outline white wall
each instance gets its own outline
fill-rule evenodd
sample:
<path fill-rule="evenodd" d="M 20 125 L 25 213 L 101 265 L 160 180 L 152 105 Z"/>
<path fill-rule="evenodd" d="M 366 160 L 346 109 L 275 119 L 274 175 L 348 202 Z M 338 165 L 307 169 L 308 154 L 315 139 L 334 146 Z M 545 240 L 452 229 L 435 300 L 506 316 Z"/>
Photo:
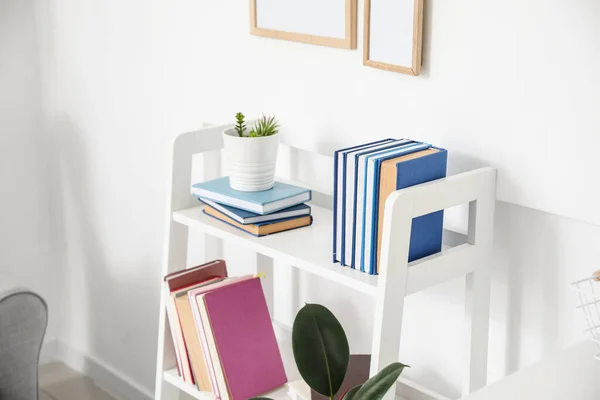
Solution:
<path fill-rule="evenodd" d="M 254 116 L 263 111 L 277 114 L 284 126 L 287 141 L 328 154 L 340 147 L 382 137 L 406 136 L 446 146 L 451 154 L 451 170 L 456 171 L 495 161 L 472 150 L 461 133 L 475 136 L 504 130 L 515 143 L 514 128 L 530 121 L 516 101 L 527 87 L 527 102 L 545 104 L 565 67 L 548 61 L 549 55 L 534 46 L 548 35 L 564 39 L 555 45 L 560 52 L 576 40 L 583 56 L 589 50 L 583 36 L 559 24 L 567 3 L 563 0 L 523 2 L 440 2 L 426 1 L 424 73 L 416 78 L 363 67 L 361 51 L 349 51 L 254 37 L 248 34 L 248 2 L 183 0 L 134 2 L 130 1 L 52 0 L 41 10 L 44 42 L 43 57 L 47 91 L 47 130 L 56 148 L 52 165 L 57 168 L 55 201 L 62 203 L 63 222 L 54 228 L 67 244 L 62 251 L 67 271 L 61 338 L 72 347 L 99 359 L 150 390 L 153 386 L 162 241 L 167 142 L 175 133 L 199 127 L 201 121 L 224 121 L 240 110 Z M 537 360 L 580 337 L 581 331 L 567 283 L 592 271 L 599 254 L 600 227 L 504 203 L 497 204 L 496 256 L 493 268 L 491 362 L 490 375 L 493 380 Z M 408 299 L 402 360 L 413 366 L 409 374 L 449 395 L 457 395 L 460 375 L 461 282 L 452 282 Z M 369 351 L 371 300 L 302 275 L 302 300 L 319 301 L 331 307 L 348 329 L 353 352 Z M 570 4 L 569 22 L 597 9 L 591 0 Z M 591 38 L 600 35 L 595 19 L 582 17 L 580 27 Z M 542 83 L 534 78 L 538 67 L 557 80 Z M 578 62 L 576 72 L 595 77 L 596 69 Z M 569 98 L 570 107 L 589 109 L 585 98 Z M 542 121 L 557 110 L 543 107 L 535 113 Z M 535 167 L 535 149 L 522 171 Z M 498 143 L 490 142 L 486 154 L 492 154 Z"/>
<path fill-rule="evenodd" d="M 58 319 L 55 313 L 57 296 L 56 286 L 58 282 L 59 271 L 53 261 L 49 196 L 52 189 L 47 183 L 46 155 L 43 146 L 42 121 L 42 90 L 39 46 L 34 0 L 0 0 L 0 238 L 0 286 L 23 286 L 33 289 L 44 297 L 51 310 L 46 338 L 50 341 L 57 336 Z"/>

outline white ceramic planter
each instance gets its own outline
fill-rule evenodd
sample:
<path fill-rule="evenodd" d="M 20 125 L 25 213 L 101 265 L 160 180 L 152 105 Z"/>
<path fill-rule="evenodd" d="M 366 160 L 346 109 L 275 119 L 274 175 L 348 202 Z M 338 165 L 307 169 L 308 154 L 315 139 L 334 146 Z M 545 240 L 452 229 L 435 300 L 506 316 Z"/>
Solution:
<path fill-rule="evenodd" d="M 239 137 L 235 129 L 231 128 L 223 131 L 224 148 L 228 166 L 228 170 L 230 185 L 232 189 L 246 192 L 261 191 L 267 190 L 272 188 L 274 184 L 276 163 L 279 145 L 279 134 L 263 137 L 250 138 L 248 137 Z"/>

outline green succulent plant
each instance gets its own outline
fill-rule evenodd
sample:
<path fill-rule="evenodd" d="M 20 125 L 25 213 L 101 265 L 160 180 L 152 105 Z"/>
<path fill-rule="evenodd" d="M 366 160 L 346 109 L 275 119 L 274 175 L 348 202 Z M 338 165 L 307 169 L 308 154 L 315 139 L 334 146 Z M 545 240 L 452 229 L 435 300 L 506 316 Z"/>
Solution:
<path fill-rule="evenodd" d="M 239 112 L 235 116 L 236 122 L 235 129 L 239 137 L 263 137 L 270 136 L 274 135 L 278 133 L 280 127 L 278 122 L 275 118 L 275 116 L 268 117 L 264 115 L 255 123 L 250 132 L 246 133 L 245 117 L 243 113 Z"/>
<path fill-rule="evenodd" d="M 267 118 L 264 114 L 255 124 L 251 131 L 249 133 L 248 137 L 262 137 L 276 135 L 279 131 L 279 124 L 274 115 Z"/>
<path fill-rule="evenodd" d="M 243 138 L 244 134 L 246 128 L 245 121 L 245 117 L 243 113 L 239 112 L 235 115 L 236 120 L 236 124 L 235 129 L 239 136 Z"/>

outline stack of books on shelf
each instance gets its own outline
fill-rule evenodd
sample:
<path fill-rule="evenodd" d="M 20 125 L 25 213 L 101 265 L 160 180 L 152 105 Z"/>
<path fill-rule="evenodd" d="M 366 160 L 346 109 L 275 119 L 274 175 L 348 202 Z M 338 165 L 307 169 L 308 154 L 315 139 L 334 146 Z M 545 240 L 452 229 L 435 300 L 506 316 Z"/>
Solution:
<path fill-rule="evenodd" d="M 225 261 L 217 260 L 203 265 L 169 274 L 164 278 L 165 289 L 168 293 L 167 313 L 175 350 L 178 371 L 185 382 L 196 386 L 199 391 L 213 393 L 218 400 L 243 400 L 266 393 L 286 383 L 287 379 L 260 280 L 255 276 L 228 277 Z"/>
<path fill-rule="evenodd" d="M 334 158 L 334 198 L 333 261 L 370 274 L 378 274 L 385 202 L 388 196 L 394 191 L 445 177 L 447 164 L 447 151 L 431 145 L 407 139 L 386 139 L 335 151 Z M 408 260 L 413 261 L 441 251 L 443 224 L 443 209 L 436 212 L 415 218 L 412 222 Z"/>
<path fill-rule="evenodd" d="M 228 177 L 217 179 L 192 185 L 192 194 L 205 204 L 204 213 L 246 232 L 258 237 L 312 225 L 311 207 L 303 203 L 311 200 L 311 190 L 305 189 L 276 181 L 273 188 L 265 191 L 255 192 L 244 192 L 235 190 L 230 187 Z"/>

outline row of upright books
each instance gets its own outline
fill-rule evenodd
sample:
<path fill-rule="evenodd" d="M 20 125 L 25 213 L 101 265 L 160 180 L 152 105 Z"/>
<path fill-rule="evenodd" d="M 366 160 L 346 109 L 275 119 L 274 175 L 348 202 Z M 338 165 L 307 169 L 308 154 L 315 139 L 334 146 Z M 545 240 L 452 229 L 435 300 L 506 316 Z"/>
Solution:
<path fill-rule="evenodd" d="M 168 293 L 166 308 L 175 351 L 178 371 L 185 382 L 196 386 L 200 391 L 213 393 L 215 398 L 225 400 L 244 400 L 260 395 L 286 383 L 287 379 L 262 288 L 260 279 L 251 275 L 239 277 L 228 277 L 225 260 L 217 260 L 192 268 L 175 272 L 164 277 L 165 289 Z"/>
<path fill-rule="evenodd" d="M 334 159 L 334 204 L 333 261 L 370 274 L 378 274 L 379 270 L 384 210 L 385 202 L 390 194 L 397 190 L 445 177 L 447 165 L 447 150 L 432 145 L 407 139 L 385 139 L 335 151 Z M 409 262 L 441 251 L 443 224 L 443 209 L 433 213 L 414 218 L 412 224 L 408 258 Z"/>
<path fill-rule="evenodd" d="M 258 192 L 244 192 L 235 190 L 229 187 L 229 177 L 225 177 L 192 185 L 192 194 L 205 204 L 204 213 L 248 233 L 258 237 L 312 225 L 311 207 L 304 203 L 310 200 L 312 195 L 310 190 L 277 181 L 272 189 Z"/>

